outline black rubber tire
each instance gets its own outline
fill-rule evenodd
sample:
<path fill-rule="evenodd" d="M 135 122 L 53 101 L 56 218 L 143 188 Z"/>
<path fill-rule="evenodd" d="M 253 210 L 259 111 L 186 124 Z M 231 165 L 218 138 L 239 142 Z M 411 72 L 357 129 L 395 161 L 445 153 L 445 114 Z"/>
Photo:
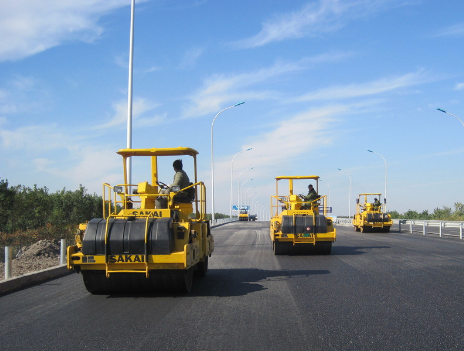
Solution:
<path fill-rule="evenodd" d="M 202 277 L 207 275 L 208 267 L 208 257 L 206 257 L 204 261 L 200 261 L 196 266 L 194 271 L 194 275 Z"/>
<path fill-rule="evenodd" d="M 181 270 L 158 272 L 151 272 L 148 280 L 143 273 L 113 273 L 107 279 L 104 271 L 83 271 L 82 273 L 85 286 L 88 292 L 95 295 L 106 294 L 137 293 L 153 293 L 157 292 L 178 293 L 183 293 L 190 292 L 192 288 L 194 267 L 187 270 Z"/>
<path fill-rule="evenodd" d="M 276 255 L 284 255 L 289 254 L 290 249 L 291 251 L 292 243 L 274 241 L 273 246 L 275 256 Z"/>
<path fill-rule="evenodd" d="M 315 247 L 315 251 L 317 255 L 330 255 L 331 253 L 332 246 L 332 242 L 331 242 L 325 241 L 327 242 L 316 242 Z"/>

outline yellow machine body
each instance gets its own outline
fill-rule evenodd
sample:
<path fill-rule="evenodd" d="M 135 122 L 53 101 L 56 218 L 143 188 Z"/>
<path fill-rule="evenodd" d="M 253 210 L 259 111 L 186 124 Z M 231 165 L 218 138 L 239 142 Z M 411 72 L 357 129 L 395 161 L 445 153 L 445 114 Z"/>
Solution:
<path fill-rule="evenodd" d="M 375 206 L 374 199 L 377 198 L 380 202 L 381 194 L 379 193 L 361 193 L 356 201 L 356 213 L 353 217 L 352 223 L 356 231 L 365 232 L 389 232 L 393 222 L 390 215 L 384 212 L 384 208 L 385 204 L 382 204 Z"/>
<path fill-rule="evenodd" d="M 180 147 L 178 148 L 124 149 L 117 152 L 123 157 L 124 183 L 113 186 L 103 183 L 103 218 L 97 218 L 79 226 L 79 230 L 76 236 L 76 245 L 67 247 L 67 267 L 83 274 L 84 283 L 88 291 L 92 293 L 169 291 L 180 292 L 190 291 L 194 274 L 205 275 L 208 267 L 208 258 L 214 250 L 214 239 L 210 232 L 210 224 L 206 217 L 206 192 L 204 183 L 197 180 L 197 169 L 196 156 L 198 152 L 190 148 Z M 158 158 L 164 156 L 189 156 L 193 158 L 194 168 L 194 182 L 184 189 L 173 188 L 162 194 L 158 173 Z M 128 184 L 126 165 L 129 157 L 146 157 L 151 166 L 151 180 L 135 184 Z M 156 201 L 157 197 L 163 197 L 168 204 L 163 208 L 157 208 Z"/>
<path fill-rule="evenodd" d="M 270 238 L 273 244 L 273 248 L 275 255 L 282 255 L 300 249 L 318 254 L 323 254 L 327 255 L 331 253 L 332 244 L 336 239 L 336 231 L 331 217 L 327 217 L 328 204 L 327 201 L 327 196 L 320 196 L 315 200 L 308 202 L 304 200 L 304 195 L 300 195 L 294 194 L 294 181 L 304 181 L 306 188 L 309 180 L 316 183 L 315 189 L 318 193 L 318 186 L 319 176 L 312 176 L 286 176 L 276 177 L 276 195 L 271 197 L 271 203 Z M 282 179 L 288 181 L 288 192 L 285 196 L 279 193 L 279 183 Z"/>
<path fill-rule="evenodd" d="M 239 212 L 239 221 L 249 221 L 250 219 L 249 215 L 248 210 L 244 209 L 241 209 Z"/>

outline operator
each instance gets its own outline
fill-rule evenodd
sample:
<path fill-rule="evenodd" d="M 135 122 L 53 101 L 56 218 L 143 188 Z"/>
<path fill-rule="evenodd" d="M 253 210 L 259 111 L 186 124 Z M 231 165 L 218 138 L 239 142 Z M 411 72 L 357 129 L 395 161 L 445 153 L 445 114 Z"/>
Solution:
<path fill-rule="evenodd" d="M 379 210 L 381 205 L 380 201 L 376 198 L 374 198 L 373 208 L 375 211 Z"/>
<path fill-rule="evenodd" d="M 307 195 L 303 197 L 303 201 L 306 202 L 310 202 L 315 200 L 319 197 L 312 184 L 309 184 L 308 187 L 308 193 Z M 301 206 L 302 209 L 307 209 L 311 207 L 311 205 L 310 203 L 306 203 Z"/>
<path fill-rule="evenodd" d="M 190 184 L 189 178 L 187 174 L 183 169 L 182 159 L 178 159 L 173 162 L 173 168 L 175 173 L 173 182 L 168 188 L 164 188 L 160 190 L 159 194 L 169 194 L 170 190 L 173 186 L 178 186 L 182 189 L 189 186 Z M 160 209 L 167 208 L 167 198 L 164 196 L 158 196 L 155 201 L 155 206 Z"/>

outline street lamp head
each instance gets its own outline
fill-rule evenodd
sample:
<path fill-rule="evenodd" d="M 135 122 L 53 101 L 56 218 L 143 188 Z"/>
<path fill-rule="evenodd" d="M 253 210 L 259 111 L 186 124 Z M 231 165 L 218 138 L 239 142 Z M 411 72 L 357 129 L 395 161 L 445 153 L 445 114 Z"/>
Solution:
<path fill-rule="evenodd" d="M 239 103 L 238 103 L 233 106 L 238 106 L 244 104 L 245 102 L 244 101 Z"/>
<path fill-rule="evenodd" d="M 249 148 L 244 151 L 249 151 L 253 149 L 251 148 Z"/>
<path fill-rule="evenodd" d="M 369 152 L 373 153 L 373 151 L 371 150 L 366 150 Z"/>
<path fill-rule="evenodd" d="M 340 168 L 336 168 L 340 171 L 342 170 Z"/>
<path fill-rule="evenodd" d="M 439 111 L 444 113 L 448 113 L 444 110 L 439 108 L 436 109 Z"/>

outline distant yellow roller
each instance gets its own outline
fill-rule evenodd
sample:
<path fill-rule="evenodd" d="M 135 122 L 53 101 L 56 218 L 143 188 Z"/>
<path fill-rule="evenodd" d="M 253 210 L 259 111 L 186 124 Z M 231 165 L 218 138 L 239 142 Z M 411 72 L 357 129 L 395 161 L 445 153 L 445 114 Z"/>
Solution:
<path fill-rule="evenodd" d="M 272 242 L 275 255 L 287 254 L 293 252 L 311 252 L 318 254 L 329 255 L 331 252 L 332 244 L 336 239 L 336 230 L 333 224 L 332 218 L 327 216 L 328 209 L 327 196 L 322 196 L 318 195 L 318 188 L 319 176 L 284 176 L 276 177 L 276 195 L 271 197 L 271 205 L 270 237 Z M 309 192 L 308 195 L 300 194 L 298 195 L 294 194 L 293 187 L 295 181 L 305 182 L 305 186 L 312 185 L 314 189 Z M 288 192 L 284 195 L 279 192 L 279 180 L 288 180 Z"/>

